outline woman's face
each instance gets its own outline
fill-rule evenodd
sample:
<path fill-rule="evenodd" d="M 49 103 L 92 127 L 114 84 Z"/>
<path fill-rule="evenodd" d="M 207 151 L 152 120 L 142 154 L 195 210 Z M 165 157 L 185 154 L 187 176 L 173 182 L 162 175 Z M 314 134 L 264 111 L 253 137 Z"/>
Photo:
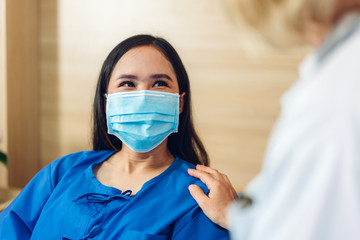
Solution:
<path fill-rule="evenodd" d="M 132 49 L 125 53 L 116 64 L 111 76 L 110 79 L 107 91 L 108 94 L 131 91 L 148 90 L 158 91 L 174 93 L 179 93 L 178 82 L 173 68 L 171 64 L 161 52 L 152 46 L 141 46 Z"/>

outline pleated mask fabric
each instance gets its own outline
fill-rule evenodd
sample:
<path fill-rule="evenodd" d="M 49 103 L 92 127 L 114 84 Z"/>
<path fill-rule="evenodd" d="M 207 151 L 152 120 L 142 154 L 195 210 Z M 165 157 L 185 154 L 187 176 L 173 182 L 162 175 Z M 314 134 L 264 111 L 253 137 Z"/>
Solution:
<path fill-rule="evenodd" d="M 107 95 L 106 110 L 108 133 L 116 136 L 127 146 L 135 152 L 148 152 L 155 148 L 168 137 L 172 133 L 178 132 L 179 112 L 179 94 L 155 91 L 144 90 L 142 91 L 121 92 Z"/>

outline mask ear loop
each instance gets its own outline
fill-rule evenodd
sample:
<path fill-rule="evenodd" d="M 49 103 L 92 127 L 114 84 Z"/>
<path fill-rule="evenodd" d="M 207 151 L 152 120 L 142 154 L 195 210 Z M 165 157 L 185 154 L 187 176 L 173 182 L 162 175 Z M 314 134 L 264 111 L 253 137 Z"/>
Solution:
<path fill-rule="evenodd" d="M 110 134 L 106 133 L 106 139 L 112 148 L 113 150 L 118 151 L 121 149 L 118 149 L 113 145 L 111 139 L 110 141 L 109 135 Z M 108 96 L 108 94 L 106 93 L 104 94 L 105 100 L 105 110 L 106 108 L 106 103 Z M 106 114 L 105 115 L 106 117 Z M 107 119 L 106 120 L 107 122 Z"/>

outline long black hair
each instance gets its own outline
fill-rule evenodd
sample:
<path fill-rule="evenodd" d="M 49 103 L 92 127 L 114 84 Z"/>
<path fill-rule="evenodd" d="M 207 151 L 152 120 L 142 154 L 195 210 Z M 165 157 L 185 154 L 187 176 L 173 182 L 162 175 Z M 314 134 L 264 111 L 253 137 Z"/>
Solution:
<path fill-rule="evenodd" d="M 185 91 L 183 110 L 179 118 L 179 122 L 178 133 L 174 133 L 169 136 L 167 146 L 171 153 L 193 164 L 198 164 L 209 165 L 209 161 L 208 156 L 203 144 L 199 138 L 194 128 L 191 110 L 191 96 L 189 80 L 186 70 L 179 56 L 174 48 L 165 39 L 148 35 L 135 35 L 119 43 L 110 53 L 104 62 L 99 76 L 93 106 L 93 129 L 92 133 L 93 139 L 93 150 L 120 150 L 122 147 L 122 142 L 116 137 L 107 133 L 107 128 L 104 95 L 107 91 L 111 75 L 116 64 L 123 55 L 131 49 L 140 46 L 151 46 L 162 52 L 172 65 L 178 81 L 180 95 Z"/>

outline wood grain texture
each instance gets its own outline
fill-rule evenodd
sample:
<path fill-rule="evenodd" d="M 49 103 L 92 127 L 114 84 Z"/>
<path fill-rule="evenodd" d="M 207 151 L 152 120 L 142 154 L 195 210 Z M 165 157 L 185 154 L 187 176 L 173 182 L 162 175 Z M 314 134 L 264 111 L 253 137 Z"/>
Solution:
<path fill-rule="evenodd" d="M 6 17 L 5 0 L 0 0 L 0 132 L 1 130 L 0 137 L 0 151 L 7 152 L 7 101 L 6 80 L 6 35 L 5 31 L 6 27 Z M 7 168 L 0 163 L 0 187 L 4 188 L 8 186 Z"/>
<path fill-rule="evenodd" d="M 239 192 L 259 170 L 270 130 L 280 110 L 279 100 L 281 95 L 297 77 L 297 67 L 306 51 L 297 51 L 282 53 L 270 53 L 251 58 L 244 54 L 239 35 L 225 13 L 220 1 L 215 0 L 181 1 L 153 0 L 108 0 L 104 1 L 90 0 L 67 1 L 41 0 L 39 17 L 40 25 L 40 47 L 41 131 L 41 160 L 44 165 L 65 154 L 90 148 L 90 120 L 92 99 L 98 75 L 103 61 L 112 48 L 121 41 L 136 33 L 148 33 L 164 37 L 171 42 L 178 51 L 188 71 L 191 82 L 195 123 L 210 155 L 212 165 L 228 175 Z"/>
<path fill-rule="evenodd" d="M 16 187 L 23 187 L 34 175 L 40 168 L 39 121 L 40 123 L 39 106 L 39 91 L 38 68 L 38 4 L 36 0 L 23 1 L 19 0 L 6 1 L 6 21 L 7 27 L 6 31 L 7 53 L 7 103 L 8 125 L 8 156 L 9 178 L 9 186 Z"/>

